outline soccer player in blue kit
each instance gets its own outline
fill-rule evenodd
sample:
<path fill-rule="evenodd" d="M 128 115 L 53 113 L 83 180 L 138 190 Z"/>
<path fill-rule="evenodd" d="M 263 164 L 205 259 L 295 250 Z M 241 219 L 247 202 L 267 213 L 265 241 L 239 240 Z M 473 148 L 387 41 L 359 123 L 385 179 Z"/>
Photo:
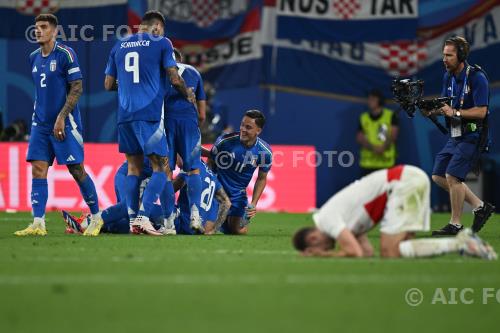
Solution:
<path fill-rule="evenodd" d="M 105 73 L 105 90 L 118 90 L 119 103 L 118 118 L 118 139 L 120 152 L 125 153 L 128 161 L 128 174 L 126 182 L 127 194 L 126 198 L 128 211 L 132 227 L 151 235 L 161 235 L 152 225 L 149 219 L 154 203 L 162 195 L 161 201 L 165 208 L 165 214 L 170 215 L 173 210 L 173 189 L 171 181 L 171 171 L 168 165 L 166 137 L 164 127 L 163 111 L 166 89 L 167 73 L 172 86 L 192 104 L 196 102 L 193 92 L 187 89 L 183 79 L 178 72 L 171 42 L 164 36 L 165 19 L 159 11 L 147 11 L 143 17 L 139 28 L 139 32 L 117 42 L 111 51 Z M 153 170 L 151 180 L 146 187 L 141 205 L 139 207 L 139 197 L 140 177 L 144 155 L 149 157 Z"/>
<path fill-rule="evenodd" d="M 215 234 L 226 219 L 229 208 L 231 204 L 229 198 L 213 173 L 200 159 L 196 166 L 198 166 L 202 180 L 202 191 L 200 207 L 200 214 L 206 235 L 210 235 Z M 184 234 L 189 235 L 197 234 L 200 231 L 194 231 L 190 225 L 190 208 L 186 185 L 186 174 L 181 172 L 174 181 L 174 190 L 180 190 L 177 207 L 179 208 L 175 214 L 174 229 L 166 228 L 166 224 L 163 216 L 162 209 L 156 205 L 152 208 L 151 221 L 157 230 L 164 235 Z M 102 217 L 104 224 L 101 231 L 103 232 L 119 234 L 128 234 L 130 229 L 129 220 L 127 212 L 126 204 L 118 199 L 118 203 L 102 211 Z M 62 214 L 67 226 L 67 233 L 83 233 L 87 225 L 89 217 L 85 215 L 78 218 L 72 215 L 67 212 L 63 211 Z M 116 181 L 126 176 L 128 167 L 126 161 L 119 169 L 115 176 L 115 191 L 117 194 L 117 198 L 124 197 L 123 191 L 120 188 L 120 181 Z M 149 180 L 152 171 L 143 170 L 141 177 L 142 182 Z M 147 159 L 144 160 L 146 165 Z"/>
<path fill-rule="evenodd" d="M 199 211 L 205 235 L 210 235 L 215 234 L 226 220 L 231 204 L 230 200 L 217 178 L 204 162 L 199 159 L 197 164 L 202 184 L 202 190 L 200 198 Z M 178 234 L 184 234 L 191 235 L 201 231 L 195 230 L 191 227 L 191 201 L 189 198 L 189 189 L 184 186 L 187 182 L 188 175 L 184 172 L 179 173 L 174 181 L 174 189 L 180 188 L 180 192 L 177 205 L 178 209 L 178 214 L 175 220 L 175 228 Z"/>
<path fill-rule="evenodd" d="M 176 157 L 178 153 L 183 161 L 182 168 L 187 188 L 187 199 L 189 200 L 190 214 L 190 225 L 192 229 L 203 232 L 202 220 L 200 217 L 200 201 L 202 182 L 200 175 L 200 170 L 196 166 L 200 160 L 201 154 L 201 136 L 199 125 L 205 120 L 206 104 L 206 99 L 203 87 L 203 82 L 200 74 L 194 67 L 182 63 L 182 56 L 179 50 L 174 49 L 178 70 L 188 88 L 193 91 L 196 97 L 196 106 L 191 103 L 176 89 L 171 86 L 169 87 L 165 101 L 166 116 L 165 118 L 167 141 L 169 149 L 168 155 L 171 169 L 175 168 Z M 173 223 L 174 215 L 167 217 L 167 228 L 173 228 Z"/>
<path fill-rule="evenodd" d="M 47 172 L 55 157 L 59 164 L 65 164 L 78 185 L 82 195 L 92 214 L 92 218 L 88 230 L 92 230 L 102 224 L 95 185 L 90 177 L 86 172 L 83 164 L 84 156 L 81 119 L 77 102 L 83 91 L 82 84 L 82 75 L 75 52 L 70 48 L 56 41 L 57 29 L 58 22 L 57 17 L 51 14 L 40 14 L 35 19 L 36 37 L 40 47 L 29 55 L 30 64 L 36 93 L 30 140 L 26 160 L 32 164 L 32 183 L 31 198 L 34 220 L 26 229 L 14 232 L 16 236 L 39 235 L 47 235 L 44 218 L 48 195 Z"/>
<path fill-rule="evenodd" d="M 223 186 L 231 201 L 231 207 L 229 211 L 227 220 L 222 227 L 223 233 L 236 234 L 246 234 L 249 220 L 255 216 L 257 204 L 265 188 L 268 174 L 272 165 L 272 152 L 270 146 L 257 136 L 262 132 L 265 122 L 265 116 L 258 110 L 250 110 L 245 113 L 240 125 L 240 131 L 220 136 L 214 144 L 210 152 L 204 150 L 203 154 L 210 157 L 210 166 L 215 171 L 220 182 Z M 252 202 L 248 204 L 246 189 L 254 173 L 258 167 L 258 176 L 253 189 Z"/>

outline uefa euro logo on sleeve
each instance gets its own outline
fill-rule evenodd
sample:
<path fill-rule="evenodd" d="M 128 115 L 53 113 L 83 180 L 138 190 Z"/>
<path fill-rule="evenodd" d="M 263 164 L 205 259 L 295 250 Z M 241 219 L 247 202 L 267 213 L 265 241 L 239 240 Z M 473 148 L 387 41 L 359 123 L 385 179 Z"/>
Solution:
<path fill-rule="evenodd" d="M 56 60 L 52 60 L 50 63 L 50 71 L 53 72 L 56 70 L 57 62 Z"/>

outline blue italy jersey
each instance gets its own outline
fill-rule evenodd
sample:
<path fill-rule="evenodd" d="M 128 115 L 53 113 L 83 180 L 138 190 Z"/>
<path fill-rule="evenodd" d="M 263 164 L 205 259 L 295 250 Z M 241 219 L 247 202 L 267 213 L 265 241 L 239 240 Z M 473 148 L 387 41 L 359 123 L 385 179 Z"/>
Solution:
<path fill-rule="evenodd" d="M 272 151 L 269 145 L 258 137 L 253 147 L 245 147 L 240 141 L 240 132 L 233 133 L 220 136 L 216 141 L 211 150 L 211 158 L 214 159 L 217 176 L 231 200 L 237 197 L 246 196 L 246 188 L 250 181 L 255 170 L 259 167 L 259 170 L 267 173 L 271 169 L 272 163 Z"/>
<path fill-rule="evenodd" d="M 118 79 L 118 92 L 119 100 L 118 123 L 140 120 L 145 121 L 160 121 L 162 117 L 163 105 L 166 89 L 167 74 L 165 69 L 176 66 L 173 50 L 172 43 L 166 38 L 145 33 L 137 33 L 117 42 L 111 51 L 105 72 L 105 74 Z"/>
<path fill-rule="evenodd" d="M 215 198 L 215 193 L 222 187 L 217 178 L 207 166 L 205 163 L 201 163 L 200 170 L 200 176 L 202 183 L 202 187 L 200 208 L 200 216 L 204 224 L 208 221 L 216 222 L 218 211 L 219 206 L 217 201 Z M 182 233 L 186 233 L 191 234 L 192 232 L 189 227 L 190 221 L 190 210 L 187 191 L 187 186 L 184 186 L 180 191 L 178 199 L 178 207 L 180 211 L 179 219 L 178 223 L 182 225 L 178 229 L 182 230 Z M 186 181 L 187 174 L 182 172 L 176 177 L 181 177 Z"/>
<path fill-rule="evenodd" d="M 171 118 L 190 118 L 198 120 L 198 116 L 197 111 L 193 104 L 191 103 L 168 82 L 167 83 L 168 89 L 165 101 L 166 117 Z M 184 80 L 187 88 L 192 88 L 197 100 L 205 100 L 206 98 L 203 86 L 203 82 L 200 73 L 193 67 L 187 64 L 177 63 L 178 71 Z"/>
<path fill-rule="evenodd" d="M 35 87 L 35 100 L 33 120 L 33 125 L 36 126 L 52 128 L 59 113 L 66 102 L 66 97 L 69 90 L 69 83 L 73 81 L 82 79 L 82 75 L 79 66 L 75 52 L 69 47 L 56 42 L 53 49 L 47 57 L 42 56 L 40 48 L 31 53 L 29 57 L 30 64 L 32 71 L 32 77 Z M 66 126 L 70 123 L 74 127 L 81 127 L 80 113 L 78 104 L 66 119 Z"/>
<path fill-rule="evenodd" d="M 456 76 L 446 72 L 443 78 L 443 86 L 441 95 L 444 97 L 454 96 L 451 107 L 458 108 L 460 104 L 460 99 L 463 93 L 464 97 L 463 109 L 468 109 L 473 107 L 488 106 L 489 85 L 486 76 L 480 71 L 471 68 L 469 74 L 464 92 L 463 92 L 466 73 L 467 66 L 465 66 L 463 70 Z"/>

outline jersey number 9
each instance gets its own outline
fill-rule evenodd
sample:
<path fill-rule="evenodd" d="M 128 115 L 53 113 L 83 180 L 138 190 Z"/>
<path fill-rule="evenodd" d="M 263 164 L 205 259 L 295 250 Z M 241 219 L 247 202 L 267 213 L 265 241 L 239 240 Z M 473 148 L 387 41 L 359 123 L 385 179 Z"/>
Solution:
<path fill-rule="evenodd" d="M 139 83 L 139 54 L 136 52 L 130 52 L 126 54 L 125 59 L 125 70 L 128 72 L 132 72 L 133 74 L 133 83 Z"/>

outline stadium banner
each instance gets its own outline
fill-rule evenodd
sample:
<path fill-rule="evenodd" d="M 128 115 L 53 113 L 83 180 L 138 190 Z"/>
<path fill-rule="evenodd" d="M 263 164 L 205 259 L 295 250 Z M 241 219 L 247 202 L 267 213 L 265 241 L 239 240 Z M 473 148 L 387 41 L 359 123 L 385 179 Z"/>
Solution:
<path fill-rule="evenodd" d="M 120 27 L 127 23 L 128 5 L 127 0 L 88 0 L 84 1 L 78 0 L 2 0 L 0 4 L 0 37 L 34 39 L 34 29 L 27 29 L 34 24 L 34 17 L 39 14 L 46 13 L 54 13 L 58 18 L 59 24 L 62 29 L 60 32 L 59 37 L 63 36 L 65 40 L 68 36 L 83 37 L 79 35 L 83 33 L 85 37 L 101 37 L 108 32 L 104 27 Z"/>
<path fill-rule="evenodd" d="M 264 211 L 308 212 L 315 208 L 316 202 L 316 172 L 315 163 L 316 153 L 313 146 L 294 146 L 274 145 L 272 148 L 274 156 L 273 166 L 269 174 L 266 188 L 259 202 L 258 209 Z M 0 211 L 30 211 L 31 173 L 31 165 L 25 161 L 28 147 L 27 143 L 0 143 L 0 203 Z M 114 189 L 114 175 L 124 161 L 124 156 L 118 152 L 117 144 L 85 144 L 85 169 L 94 181 L 99 198 L 100 207 L 103 209 L 114 204 L 116 200 Z M 78 187 L 65 166 L 55 165 L 49 169 L 48 180 L 48 187 L 49 195 L 47 205 L 47 211 L 61 210 L 76 211 L 84 211 L 88 209 L 80 194 Z M 256 179 L 255 173 L 248 190 L 249 199 L 251 199 L 253 185 Z"/>
<path fill-rule="evenodd" d="M 235 0 L 223 1 L 208 1 L 202 0 L 180 1 L 165 0 L 160 2 L 159 8 L 165 15 L 167 19 L 166 35 L 172 40 L 174 46 L 180 50 L 184 57 L 183 61 L 196 67 L 203 75 L 204 80 L 209 81 L 219 89 L 239 87 L 260 84 L 262 69 L 261 61 L 262 55 L 262 45 L 261 22 L 262 0 L 242 1 Z"/>
<path fill-rule="evenodd" d="M 276 0 L 277 14 L 277 38 L 300 40 L 333 41 L 366 42 L 399 40 L 404 39 L 415 39 L 418 22 L 418 0 L 310 0 Z"/>
<path fill-rule="evenodd" d="M 466 14 L 444 24 L 419 31 L 420 39 L 374 42 L 345 42 L 304 40 L 295 40 L 278 38 L 273 42 L 265 43 L 263 52 L 266 63 L 270 64 L 265 82 L 271 82 L 275 84 L 353 96 L 363 96 L 374 87 L 383 88 L 389 96 L 391 80 L 396 77 L 407 77 L 415 75 L 426 81 L 426 93 L 439 93 L 444 68 L 442 64 L 442 49 L 444 40 L 453 35 L 461 35 L 466 37 L 471 46 L 470 62 L 480 64 L 487 72 L 491 82 L 500 80 L 500 70 L 491 54 L 497 54 L 500 50 L 500 5 L 484 7 L 474 11 L 474 15 Z M 274 8 L 265 7 L 264 17 L 272 17 Z M 270 60 L 273 56 L 277 58 L 274 62 Z M 462 22 L 457 27 L 456 22 Z"/>
<path fill-rule="evenodd" d="M 195 41 L 201 41 L 211 39 L 225 39 L 233 37 L 241 32 L 245 24 L 250 20 L 259 20 L 263 0 L 227 0 L 223 1 L 215 0 L 159 0 L 157 1 L 152 1 L 151 9 L 158 9 L 164 14 L 167 20 L 166 33 L 168 38 Z"/>

